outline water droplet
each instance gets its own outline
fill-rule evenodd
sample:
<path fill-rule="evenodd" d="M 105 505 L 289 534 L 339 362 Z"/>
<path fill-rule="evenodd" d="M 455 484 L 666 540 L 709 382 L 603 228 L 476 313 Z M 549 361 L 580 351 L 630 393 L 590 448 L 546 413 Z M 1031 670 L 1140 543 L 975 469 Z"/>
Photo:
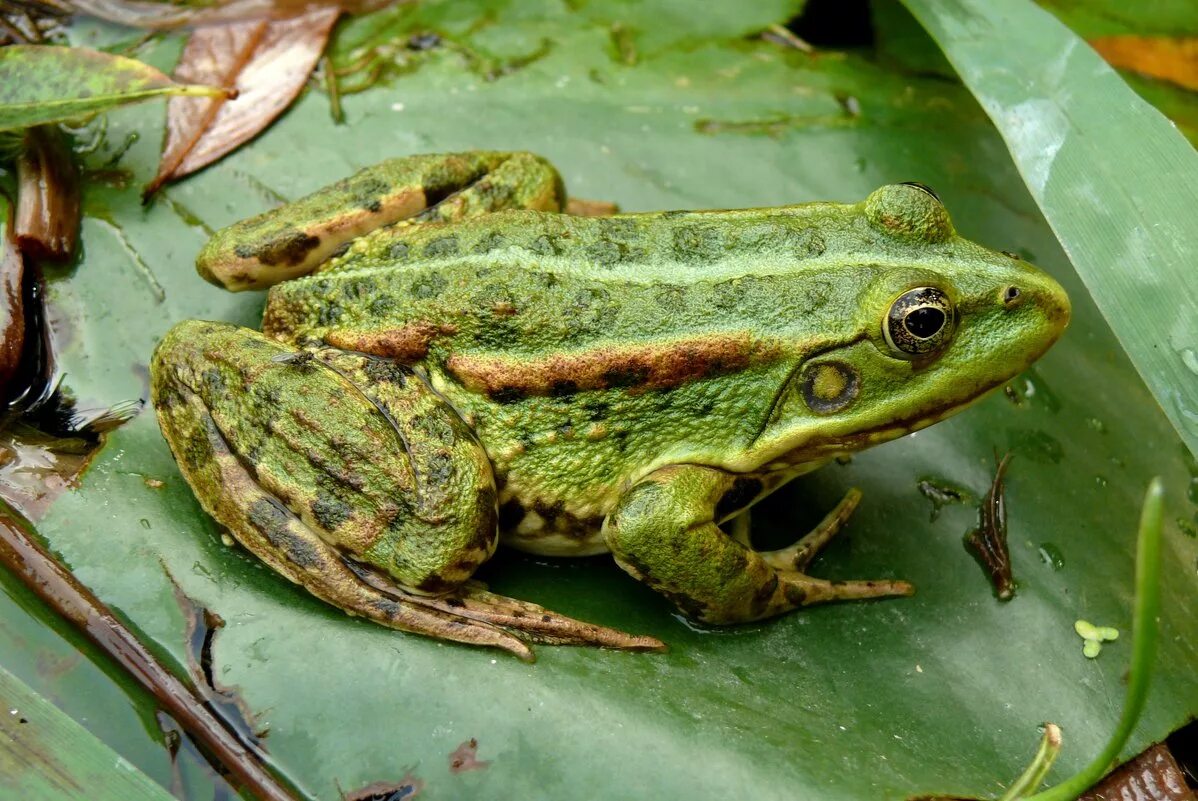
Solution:
<path fill-rule="evenodd" d="M 1105 423 L 1101 420 L 1094 417 L 1086 418 L 1087 425 L 1093 430 L 1103 434 L 1107 433 L 1107 428 Z"/>
<path fill-rule="evenodd" d="M 1191 348 L 1185 348 L 1180 351 L 1181 359 L 1186 368 L 1196 375 L 1198 375 L 1198 352 Z"/>
<path fill-rule="evenodd" d="M 146 518 L 141 518 L 139 522 L 143 528 L 148 530 L 151 529 L 151 525 L 150 521 Z"/>
<path fill-rule="evenodd" d="M 1185 428 L 1192 434 L 1198 435 L 1198 412 L 1191 408 L 1181 390 L 1175 390 L 1171 392 L 1173 405 Z"/>
<path fill-rule="evenodd" d="M 1109 482 L 1104 476 L 1100 475 L 1096 475 L 1095 480 L 1098 486 L 1103 488 L 1107 487 Z"/>
<path fill-rule="evenodd" d="M 1038 548 L 1038 553 L 1042 561 L 1054 571 L 1058 571 L 1064 568 L 1065 564 L 1065 560 L 1063 554 L 1055 544 L 1046 542 L 1041 544 Z"/>

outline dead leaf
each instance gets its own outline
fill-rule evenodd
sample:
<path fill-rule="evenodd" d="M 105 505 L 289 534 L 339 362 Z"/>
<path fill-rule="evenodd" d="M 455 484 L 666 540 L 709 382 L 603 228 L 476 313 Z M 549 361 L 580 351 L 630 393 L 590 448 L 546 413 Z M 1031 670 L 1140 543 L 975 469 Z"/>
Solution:
<path fill-rule="evenodd" d="M 1106 61 L 1116 68 L 1125 69 L 1151 77 L 1169 81 L 1189 90 L 1198 91 L 1198 37 L 1165 37 L 1120 35 L 1092 39 L 1089 43 Z"/>
<path fill-rule="evenodd" d="M 222 0 L 214 4 L 182 5 L 154 0 L 61 0 L 73 10 L 118 24 L 154 30 L 165 30 L 187 26 L 212 25 L 246 21 L 259 21 L 270 18 L 281 19 L 293 17 L 300 12 L 305 12 L 317 5 L 326 6 L 333 3 L 318 3 L 311 0 Z M 341 0 L 335 4 L 348 13 L 365 13 L 384 7 L 396 0 Z"/>
<path fill-rule="evenodd" d="M 174 76 L 179 79 L 201 76 L 211 84 L 237 90 L 237 99 L 211 98 L 176 98 L 168 103 L 167 130 L 158 174 L 142 194 L 147 198 L 163 184 L 207 166 L 258 134 L 288 107 L 302 89 L 325 46 L 332 27 L 342 9 L 330 5 L 286 20 L 264 20 L 207 26 L 196 29 L 189 38 Z"/>

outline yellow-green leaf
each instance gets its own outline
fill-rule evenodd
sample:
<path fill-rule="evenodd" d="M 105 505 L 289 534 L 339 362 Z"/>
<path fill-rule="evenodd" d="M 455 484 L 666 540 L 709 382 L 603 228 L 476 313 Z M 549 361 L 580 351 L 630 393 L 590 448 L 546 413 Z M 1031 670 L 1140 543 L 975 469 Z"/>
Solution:
<path fill-rule="evenodd" d="M 24 128 L 36 125 L 63 121 L 158 96 L 169 95 L 213 96 L 228 93 L 219 87 L 179 84 L 158 70 L 135 60 L 90 49 L 37 45 L 14 45 L 0 49 L 0 131 Z"/>

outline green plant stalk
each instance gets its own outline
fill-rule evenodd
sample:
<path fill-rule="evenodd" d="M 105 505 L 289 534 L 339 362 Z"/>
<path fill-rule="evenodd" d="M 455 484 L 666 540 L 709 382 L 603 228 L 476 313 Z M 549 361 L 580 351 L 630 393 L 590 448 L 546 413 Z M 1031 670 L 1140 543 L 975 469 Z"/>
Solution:
<path fill-rule="evenodd" d="M 1055 761 L 1061 749 L 1061 735 L 1059 727 L 1052 723 L 1046 723 L 1039 748 L 1032 761 L 1024 772 L 998 801 L 1018 801 L 1039 786 Z"/>
<path fill-rule="evenodd" d="M 1043 792 L 1026 797 L 1026 801 L 1072 801 L 1103 777 L 1113 765 L 1136 724 L 1145 705 L 1159 638 L 1157 619 L 1160 609 L 1160 560 L 1163 523 L 1163 481 L 1157 476 L 1150 483 L 1143 503 L 1138 531 L 1133 618 L 1132 654 L 1124 706 L 1118 725 L 1103 751 L 1087 766 L 1069 779 Z M 1002 799 L 1019 798 L 1008 793 Z"/>

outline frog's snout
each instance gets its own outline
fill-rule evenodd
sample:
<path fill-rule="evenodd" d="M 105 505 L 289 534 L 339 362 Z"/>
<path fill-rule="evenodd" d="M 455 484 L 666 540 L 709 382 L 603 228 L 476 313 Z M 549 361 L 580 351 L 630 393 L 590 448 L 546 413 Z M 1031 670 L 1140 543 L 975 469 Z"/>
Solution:
<path fill-rule="evenodd" d="M 1068 296 L 1061 285 L 1049 276 L 1041 274 L 1034 276 L 1026 276 L 1000 287 L 997 302 L 1006 310 L 1013 313 L 1035 310 L 1043 318 L 1042 327 L 1045 341 L 1044 350 L 1058 339 L 1071 319 L 1071 304 Z"/>

